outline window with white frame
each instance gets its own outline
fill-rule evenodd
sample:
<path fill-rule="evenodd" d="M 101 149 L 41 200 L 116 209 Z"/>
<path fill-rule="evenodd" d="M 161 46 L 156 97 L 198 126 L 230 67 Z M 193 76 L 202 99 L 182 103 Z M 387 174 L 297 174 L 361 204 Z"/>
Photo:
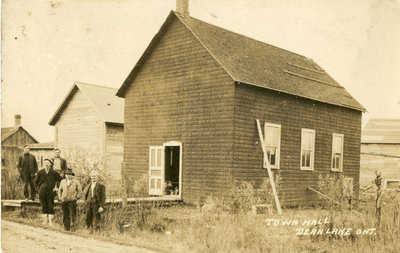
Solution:
<path fill-rule="evenodd" d="M 313 170 L 314 168 L 314 163 L 315 143 L 315 130 L 309 129 L 302 129 L 301 136 L 301 165 L 300 169 L 303 170 Z"/>
<path fill-rule="evenodd" d="M 341 172 L 343 168 L 342 169 L 343 163 L 343 150 L 344 136 L 343 134 L 339 134 L 333 133 L 332 144 L 332 161 L 331 170 L 333 171 L 337 171 Z"/>
<path fill-rule="evenodd" d="M 272 168 L 279 169 L 280 163 L 280 149 L 281 129 L 281 125 L 269 123 L 265 123 L 265 142 L 267 154 L 271 167 Z"/>

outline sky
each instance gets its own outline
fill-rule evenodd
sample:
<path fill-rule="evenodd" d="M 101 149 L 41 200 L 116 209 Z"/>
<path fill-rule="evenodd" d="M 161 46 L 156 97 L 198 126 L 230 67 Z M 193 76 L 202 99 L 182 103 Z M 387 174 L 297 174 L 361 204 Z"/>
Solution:
<path fill-rule="evenodd" d="M 175 9 L 175 0 L 34 0 L 3 0 L 1 10 L 2 29 L 1 34 L 2 45 L 1 122 L 2 127 L 14 125 L 14 114 L 22 114 L 22 126 L 41 142 L 54 140 L 54 129 L 47 123 L 75 81 L 119 88 L 139 58 L 170 12 Z M 370 118 L 400 118 L 400 33 L 400 0 L 225 0 L 190 0 L 190 15 L 204 21 L 311 58 L 352 94 L 367 110 L 363 115 L 363 127 Z"/>

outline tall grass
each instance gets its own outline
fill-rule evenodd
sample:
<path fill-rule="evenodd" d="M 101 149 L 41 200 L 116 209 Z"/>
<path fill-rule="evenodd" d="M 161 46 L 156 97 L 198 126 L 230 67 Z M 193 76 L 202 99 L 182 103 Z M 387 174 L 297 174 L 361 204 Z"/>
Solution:
<path fill-rule="evenodd" d="M 138 244 L 165 249 L 180 249 L 184 252 L 198 252 L 202 253 L 227 252 L 249 253 L 268 252 L 400 252 L 400 192 L 386 192 L 382 195 L 381 204 L 381 222 L 377 224 L 375 198 L 363 195 L 358 209 L 361 213 L 357 213 L 328 201 L 323 206 L 312 209 L 284 209 L 282 217 L 272 213 L 254 214 L 250 211 L 253 204 L 273 203 L 273 197 L 267 180 L 257 187 L 253 184 L 248 182 L 242 182 L 232 189 L 228 198 L 208 198 L 202 207 L 184 206 L 179 206 L 164 208 L 156 203 L 150 204 L 140 201 L 124 210 L 118 203 L 108 207 L 102 215 L 102 230 L 97 234 L 106 238 L 123 239 Z M 265 218 L 297 220 L 328 218 L 329 223 L 312 226 L 267 226 Z M 309 236 L 297 236 L 295 231 L 298 227 L 331 229 L 351 228 L 353 233 L 349 236 L 341 236 L 328 234 Z M 320 177 L 320 190 L 340 202 L 343 196 L 339 178 Z M 138 197 L 147 197 L 148 179 L 145 175 L 132 183 L 131 187 L 133 196 Z M 85 217 L 82 212 L 84 207 L 80 205 L 80 212 L 76 226 L 78 231 L 85 231 Z M 372 228 L 376 228 L 373 234 L 365 235 L 356 235 L 357 229 L 363 231 Z M 58 222 L 61 224 L 60 214 Z"/>
<path fill-rule="evenodd" d="M 2 167 L 1 170 L 1 195 L 2 199 L 22 199 L 24 198 L 23 191 L 23 187 L 24 185 L 19 173 L 17 169 L 15 167 L 14 169 L 9 167 Z"/>

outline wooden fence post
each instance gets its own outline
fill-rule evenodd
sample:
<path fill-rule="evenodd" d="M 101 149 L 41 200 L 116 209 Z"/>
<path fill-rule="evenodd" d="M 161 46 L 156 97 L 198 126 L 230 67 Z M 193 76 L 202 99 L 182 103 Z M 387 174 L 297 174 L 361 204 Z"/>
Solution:
<path fill-rule="evenodd" d="M 121 163 L 121 173 L 122 193 L 122 208 L 126 208 L 127 204 L 127 195 L 126 178 L 125 163 Z"/>

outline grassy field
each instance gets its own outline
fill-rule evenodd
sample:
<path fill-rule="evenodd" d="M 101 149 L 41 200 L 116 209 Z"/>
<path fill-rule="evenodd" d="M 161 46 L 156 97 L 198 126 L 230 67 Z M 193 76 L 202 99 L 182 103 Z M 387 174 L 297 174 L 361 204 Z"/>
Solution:
<path fill-rule="evenodd" d="M 78 218 L 75 224 L 73 233 L 87 237 L 91 237 L 150 248 L 154 248 L 169 252 L 198 252 L 202 253 L 235 252 L 241 253 L 274 252 L 378 252 L 400 252 L 400 192 L 386 192 L 376 201 L 377 194 L 383 193 L 378 189 L 382 181 L 377 177 L 376 188 L 368 193 L 360 192 L 358 201 L 351 206 L 359 212 L 350 209 L 344 196 L 340 178 L 327 177 L 320 177 L 318 190 L 329 196 L 331 200 L 321 200 L 321 206 L 312 208 L 283 209 L 283 213 L 280 217 L 275 211 L 258 214 L 251 213 L 252 205 L 262 203 L 273 204 L 270 187 L 267 180 L 256 189 L 247 181 L 232 189 L 230 197 L 223 199 L 209 198 L 201 205 L 193 206 L 183 205 L 164 208 L 157 206 L 150 206 L 140 203 L 125 210 L 118 206 L 109 206 L 102 215 L 102 230 L 91 235 L 85 227 L 84 205 L 78 207 Z M 2 218 L 35 226 L 42 226 L 39 217 L 39 210 L 30 210 L 23 219 L 19 211 L 2 211 Z M 147 178 L 142 178 L 133 184 L 136 197 L 142 197 L 147 191 Z M 15 191 L 21 191 L 12 183 L 2 181 L 2 198 L 15 196 Z M 56 223 L 55 230 L 63 230 L 61 209 L 56 211 Z M 1 174 L 9 179 L 18 180 L 15 175 Z M 279 178 L 277 178 L 277 185 L 279 191 Z M 334 204 L 339 202 L 343 205 Z"/>
<path fill-rule="evenodd" d="M 81 209 L 79 217 L 75 225 L 75 233 L 85 236 L 94 236 L 101 239 L 119 241 L 145 247 L 161 249 L 166 251 L 191 252 L 360 252 L 400 252 L 400 193 L 385 194 L 382 199 L 381 218 L 379 224 L 376 215 L 374 196 L 368 195 L 363 196 L 358 208 L 362 213 L 331 207 L 329 210 L 326 206 L 309 209 L 284 209 L 282 216 L 275 214 L 252 214 L 248 209 L 230 210 L 228 205 L 220 200 L 209 199 L 205 208 L 184 205 L 165 208 L 155 207 L 146 207 L 140 204 L 134 208 L 123 210 L 119 207 L 111 207 L 103 214 L 102 229 L 99 233 L 91 234 L 84 228 L 84 215 Z M 41 227 L 37 211 L 31 211 L 25 218 L 21 218 L 19 212 L 15 211 L 2 212 L 2 218 Z M 56 210 L 56 229 L 62 230 L 61 211 Z"/>

